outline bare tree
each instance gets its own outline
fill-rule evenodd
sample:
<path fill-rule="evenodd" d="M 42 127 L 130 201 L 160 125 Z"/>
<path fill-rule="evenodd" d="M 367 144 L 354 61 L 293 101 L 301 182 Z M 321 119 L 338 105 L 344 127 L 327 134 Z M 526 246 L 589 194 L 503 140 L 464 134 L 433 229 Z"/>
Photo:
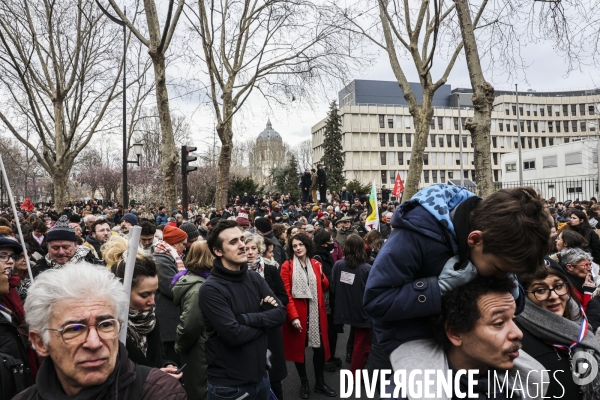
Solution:
<path fill-rule="evenodd" d="M 350 32 L 362 34 L 387 53 L 394 74 L 403 92 L 414 121 L 415 131 L 415 140 L 412 147 L 409 170 L 405 185 L 404 200 L 408 200 L 417 192 L 423 164 L 423 154 L 429 134 L 430 122 L 433 116 L 433 95 L 446 81 L 463 47 L 463 43 L 458 36 L 460 29 L 455 17 L 455 5 L 441 0 L 423 0 L 415 7 L 407 0 L 379 0 L 376 7 L 370 6 L 366 11 L 364 3 L 358 2 L 358 7 L 341 10 L 343 16 L 348 23 Z M 417 72 L 423 93 L 422 100 L 420 104 L 411 88 L 405 71 L 407 64 L 400 61 L 404 56 L 408 56 Z M 431 72 L 435 59 L 445 63 L 441 77 L 434 81 Z M 487 4 L 485 0 L 477 11 L 473 25 L 475 29 Z M 477 148 L 475 153 L 486 154 L 489 161 L 489 141 L 485 148 Z M 478 183 L 482 175 L 489 174 L 491 179 L 491 167 L 477 173 Z M 449 56 L 444 60 L 444 53 Z"/>
<path fill-rule="evenodd" d="M 304 170 L 313 168 L 312 155 L 312 139 L 307 139 L 294 146 L 292 149 L 293 154 L 295 155 L 302 173 Z"/>
<path fill-rule="evenodd" d="M 114 33 L 99 14 L 92 0 L 79 0 L 75 2 L 52 2 L 45 0 L 5 0 L 0 3 L 0 86 L 3 96 L 0 112 L 0 119 L 12 134 L 32 152 L 37 161 L 52 177 L 54 184 L 54 201 L 60 205 L 64 204 L 67 194 L 67 183 L 75 158 L 88 144 L 95 133 L 103 130 L 111 124 L 108 111 L 111 101 L 118 95 L 115 90 L 122 67 L 115 48 Z M 37 136 L 29 140 L 22 134 L 28 122 Z"/>
<path fill-rule="evenodd" d="M 217 121 L 216 128 L 221 144 L 218 166 L 216 198 L 216 205 L 224 205 L 227 201 L 234 131 L 233 118 L 240 111 L 255 89 L 265 98 L 280 105 L 312 96 L 319 88 L 330 87 L 332 82 L 344 82 L 347 71 L 364 60 L 351 57 L 351 42 L 337 24 L 337 20 L 330 9 L 306 0 L 227 0 L 223 2 L 199 0 L 197 12 L 191 9 L 186 13 L 193 29 L 201 39 L 201 54 L 196 54 L 209 78 L 208 90 Z"/>
<path fill-rule="evenodd" d="M 176 173 L 179 158 L 174 138 L 166 77 L 166 56 L 186 0 L 179 0 L 175 9 L 175 0 L 169 0 L 167 8 L 166 19 L 162 28 L 155 0 L 144 0 L 145 19 L 148 38 L 135 26 L 135 21 L 131 21 L 117 4 L 115 0 L 108 0 L 112 8 L 143 45 L 147 47 L 154 69 L 156 92 L 156 99 L 161 131 L 161 165 L 165 203 L 171 210 L 177 206 Z"/>

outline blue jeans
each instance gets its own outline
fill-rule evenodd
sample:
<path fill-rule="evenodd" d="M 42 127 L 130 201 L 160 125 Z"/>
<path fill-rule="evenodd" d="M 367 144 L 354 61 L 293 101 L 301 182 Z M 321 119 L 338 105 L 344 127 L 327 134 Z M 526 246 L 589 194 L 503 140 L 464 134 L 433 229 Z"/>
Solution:
<path fill-rule="evenodd" d="M 265 372 L 263 379 L 257 383 L 231 387 L 215 385 L 208 381 L 207 388 L 207 400 L 269 400 L 270 396 L 270 384 L 268 372 Z"/>

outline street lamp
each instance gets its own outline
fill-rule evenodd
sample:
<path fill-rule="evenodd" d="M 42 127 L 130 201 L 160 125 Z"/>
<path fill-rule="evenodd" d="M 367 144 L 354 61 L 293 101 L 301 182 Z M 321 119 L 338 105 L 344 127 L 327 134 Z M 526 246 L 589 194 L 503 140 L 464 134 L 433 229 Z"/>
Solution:
<path fill-rule="evenodd" d="M 99 0 L 96 0 L 97 5 L 108 18 L 123 28 L 123 103 L 122 107 L 123 121 L 123 194 L 123 203 L 124 207 L 128 207 L 127 173 L 127 134 L 126 111 L 126 70 L 125 66 L 126 60 L 127 47 L 126 26 L 125 22 L 113 16 L 101 5 Z M 125 9 L 123 13 L 127 13 Z M 139 161 L 139 154 L 138 159 Z"/>
<path fill-rule="evenodd" d="M 139 166 L 139 161 L 142 154 L 143 144 L 141 143 L 137 143 L 133 144 L 133 151 L 137 158 L 137 159 L 133 161 L 129 161 L 128 159 L 127 163 L 130 163 L 135 164 Z"/>

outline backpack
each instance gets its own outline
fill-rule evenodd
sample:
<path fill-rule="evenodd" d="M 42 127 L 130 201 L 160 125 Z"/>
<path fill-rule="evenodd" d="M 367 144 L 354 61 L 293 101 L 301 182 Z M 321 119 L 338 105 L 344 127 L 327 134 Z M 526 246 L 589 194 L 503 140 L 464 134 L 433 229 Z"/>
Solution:
<path fill-rule="evenodd" d="M 17 359 L 5 353 L 0 353 L 0 361 L 3 363 L 0 366 L 0 399 L 10 399 L 25 389 L 24 363 L 19 359 Z"/>

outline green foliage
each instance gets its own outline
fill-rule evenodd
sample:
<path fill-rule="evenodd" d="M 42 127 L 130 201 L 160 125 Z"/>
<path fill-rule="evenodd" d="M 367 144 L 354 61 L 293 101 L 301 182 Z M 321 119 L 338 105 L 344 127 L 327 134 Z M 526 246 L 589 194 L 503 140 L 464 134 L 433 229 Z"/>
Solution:
<path fill-rule="evenodd" d="M 348 182 L 346 185 L 347 190 L 351 192 L 355 189 L 359 195 L 364 196 L 368 196 L 370 193 L 372 184 L 370 183 L 366 185 L 364 185 L 359 181 L 356 179 L 353 180 Z"/>
<path fill-rule="evenodd" d="M 272 174 L 273 184 L 277 192 L 281 194 L 286 194 L 290 193 L 294 199 L 298 199 L 300 196 L 300 188 L 298 185 L 300 178 L 299 166 L 296 157 L 292 154 L 287 164 L 281 167 L 277 167 L 272 170 Z"/>
<path fill-rule="evenodd" d="M 249 195 L 260 193 L 263 191 L 262 187 L 252 179 L 253 178 L 249 176 L 243 178 L 235 177 L 230 180 L 230 184 L 228 192 L 228 198 L 232 198 L 239 194 L 240 198 L 245 192 Z"/>
<path fill-rule="evenodd" d="M 339 191 L 345 184 L 345 178 L 343 172 L 345 161 L 345 154 L 342 150 L 341 118 L 338 112 L 336 101 L 330 102 L 330 109 L 328 113 L 328 117 L 325 128 L 323 145 L 323 156 L 320 161 L 323 164 L 327 174 L 327 186 L 330 190 Z"/>

